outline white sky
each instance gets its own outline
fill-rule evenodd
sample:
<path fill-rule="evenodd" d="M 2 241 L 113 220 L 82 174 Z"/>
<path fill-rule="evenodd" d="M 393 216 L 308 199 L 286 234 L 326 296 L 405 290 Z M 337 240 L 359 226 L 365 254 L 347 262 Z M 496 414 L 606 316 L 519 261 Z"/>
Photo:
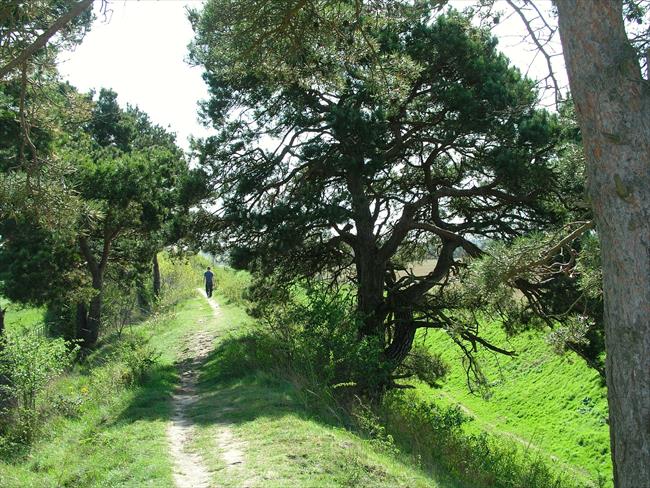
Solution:
<path fill-rule="evenodd" d="M 198 136 L 206 134 L 206 130 L 197 122 L 197 101 L 207 98 L 207 91 L 201 77 L 201 67 L 191 67 L 185 62 L 188 43 L 192 40 L 193 33 L 185 12 L 186 5 L 198 7 L 202 2 L 181 0 L 140 1 L 126 0 L 109 1 L 109 11 L 106 17 L 96 9 L 97 19 L 81 45 L 72 52 L 65 53 L 60 56 L 59 68 L 62 76 L 84 93 L 90 89 L 111 88 L 118 93 L 120 103 L 137 105 L 151 117 L 153 121 L 176 132 L 178 143 L 187 149 L 187 137 L 191 134 Z"/>
<path fill-rule="evenodd" d="M 83 93 L 91 89 L 111 88 L 118 93 L 120 103 L 137 105 L 150 116 L 153 121 L 176 132 L 179 145 L 187 149 L 187 136 L 204 136 L 209 132 L 197 122 L 197 102 L 207 97 L 207 90 L 202 80 L 200 67 L 191 67 L 185 62 L 188 44 L 194 35 L 186 15 L 186 6 L 199 8 L 203 0 L 110 0 L 107 17 L 100 13 L 97 5 L 97 18 L 91 30 L 75 51 L 61 54 L 59 67 L 61 74 Z M 500 38 L 500 47 L 522 71 L 526 72 L 535 55 L 533 47 L 521 45 L 523 27 L 519 21 L 505 17 L 494 32 Z M 544 61 L 539 55 L 529 73 L 531 77 L 544 72 Z M 453 0 L 454 7 L 461 9 L 465 4 L 470 5 L 474 0 Z M 550 8 L 551 1 L 538 1 L 539 5 Z"/>

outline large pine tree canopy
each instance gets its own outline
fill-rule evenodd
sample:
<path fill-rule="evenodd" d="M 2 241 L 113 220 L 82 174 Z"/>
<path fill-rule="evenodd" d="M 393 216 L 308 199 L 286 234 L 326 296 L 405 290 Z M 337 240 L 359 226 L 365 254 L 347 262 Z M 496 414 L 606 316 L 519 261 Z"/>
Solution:
<path fill-rule="evenodd" d="M 304 39 L 299 45 L 300 56 L 279 37 L 271 47 L 268 64 L 259 59 L 240 38 L 242 31 L 215 20 L 221 2 L 211 2 L 194 22 L 197 35 L 193 49 L 193 61 L 204 64 L 211 96 L 204 106 L 204 114 L 218 130 L 197 147 L 201 161 L 212 172 L 214 209 L 205 214 L 204 228 L 218 233 L 219 245 L 229 250 L 234 263 L 267 276 L 280 273 L 287 284 L 297 278 L 326 276 L 356 283 L 358 312 L 363 316 L 362 334 L 383 337 L 385 356 L 397 365 L 409 351 L 417 327 L 448 327 L 460 341 L 481 342 L 475 322 L 456 323 L 447 312 L 455 306 L 447 290 L 465 257 L 480 257 L 484 252 L 476 243 L 488 239 L 512 240 L 528 232 L 548 229 L 560 222 L 567 210 L 560 197 L 566 169 L 553 149 L 561 134 L 557 117 L 537 108 L 537 95 L 533 82 L 522 76 L 497 49 L 497 42 L 489 33 L 473 26 L 468 17 L 453 11 L 433 17 L 415 8 L 400 12 L 371 8 L 353 18 L 365 27 L 351 30 L 349 43 L 339 34 Z M 421 275 L 406 272 L 407 264 L 427 254 L 437 256 L 435 268 Z M 274 50 L 288 49 L 283 58 Z"/>

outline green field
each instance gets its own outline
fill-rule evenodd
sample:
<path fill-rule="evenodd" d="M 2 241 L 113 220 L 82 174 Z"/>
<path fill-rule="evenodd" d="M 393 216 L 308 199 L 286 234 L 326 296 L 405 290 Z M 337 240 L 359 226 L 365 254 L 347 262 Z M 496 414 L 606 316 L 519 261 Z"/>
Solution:
<path fill-rule="evenodd" d="M 520 444 L 533 453 L 542 455 L 577 477 L 591 479 L 602 476 L 607 480 L 611 471 L 606 392 L 598 374 L 573 353 L 558 356 L 547 343 L 543 331 L 530 331 L 509 339 L 498 325 L 485 324 L 481 331 L 482 336 L 494 343 L 518 351 L 516 357 L 500 356 L 483 349 L 478 355 L 482 369 L 488 380 L 489 388 L 486 395 L 472 394 L 467 385 L 467 378 L 462 363 L 462 353 L 444 331 L 430 331 L 423 339 L 431 351 L 439 353 L 451 366 L 451 373 L 440 389 L 434 389 L 422 384 L 417 385 L 418 392 L 424 398 L 434 399 L 444 404 L 460 404 L 475 420 L 465 425 L 469 432 L 488 431 Z"/>

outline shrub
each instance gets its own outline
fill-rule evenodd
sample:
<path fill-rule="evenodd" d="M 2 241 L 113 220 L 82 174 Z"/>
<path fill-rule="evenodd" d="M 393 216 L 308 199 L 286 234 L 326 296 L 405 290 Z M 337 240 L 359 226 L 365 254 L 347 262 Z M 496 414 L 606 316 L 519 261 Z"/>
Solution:
<path fill-rule="evenodd" d="M 251 274 L 245 271 L 239 271 L 226 267 L 220 267 L 214 268 L 215 276 L 215 291 L 232 303 L 241 305 L 246 303 L 248 299 L 248 293 L 251 283 Z"/>
<path fill-rule="evenodd" d="M 15 331 L 0 338 L 0 376 L 4 378 L 1 387 L 6 398 L 14 398 L 14 407 L 6 412 L 8 421 L 4 428 L 9 430 L 6 434 L 7 439 L 21 443 L 30 441 L 39 425 L 39 414 L 37 410 L 37 399 L 51 380 L 65 371 L 72 363 L 78 348 L 60 338 L 50 339 L 32 331 Z"/>
<path fill-rule="evenodd" d="M 160 353 L 153 348 L 146 340 L 137 337 L 120 343 L 119 349 L 117 353 L 121 361 L 126 367 L 122 377 L 123 382 L 128 385 L 133 385 L 141 383 L 158 361 L 160 357 Z"/>
<path fill-rule="evenodd" d="M 312 286 L 307 288 L 305 295 L 275 308 L 273 313 L 267 313 L 262 320 L 276 337 L 280 348 L 288 359 L 293 369 L 307 376 L 313 383 L 340 390 L 346 389 L 351 392 L 360 391 L 366 392 L 379 391 L 389 382 L 390 366 L 382 360 L 382 346 L 380 338 L 365 337 L 360 339 L 359 329 L 361 322 L 358 318 L 354 309 L 352 296 L 344 292 L 333 293 L 320 286 Z"/>
<path fill-rule="evenodd" d="M 196 288 L 201 286 L 201 277 L 206 265 L 209 265 L 209 261 L 200 256 L 180 257 L 173 256 L 168 253 L 164 252 L 158 256 L 161 278 L 161 294 L 158 305 L 160 309 L 169 309 L 186 299 L 196 295 Z"/>
<path fill-rule="evenodd" d="M 11 394 L 17 398 L 21 406 L 28 409 L 35 410 L 37 397 L 51 379 L 59 375 L 70 366 L 79 348 L 60 338 L 54 339 L 49 339 L 40 334 L 26 331 L 21 333 L 8 334 L 0 339 L 0 373 L 8 379 L 8 384 L 2 387 L 8 389 Z"/>

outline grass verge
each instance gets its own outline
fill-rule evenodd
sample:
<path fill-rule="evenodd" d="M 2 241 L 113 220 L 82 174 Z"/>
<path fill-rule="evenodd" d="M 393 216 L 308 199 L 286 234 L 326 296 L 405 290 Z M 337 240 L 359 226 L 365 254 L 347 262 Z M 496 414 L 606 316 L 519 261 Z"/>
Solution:
<path fill-rule="evenodd" d="M 460 405 L 462 410 L 475 419 L 463 425 L 466 433 L 476 435 L 486 432 L 496 435 L 559 467 L 577 479 L 585 481 L 599 479 L 602 486 L 611 486 L 611 466 L 607 417 L 606 389 L 601 383 L 599 375 L 574 354 L 569 352 L 562 356 L 557 355 L 547 343 L 543 331 L 529 331 L 509 339 L 497 324 L 484 324 L 481 334 L 487 341 L 518 351 L 516 357 L 503 357 L 482 350 L 478 356 L 482 370 L 490 384 L 485 395 L 472 394 L 467 387 L 466 376 L 461 364 L 460 352 L 444 331 L 430 331 L 424 340 L 431 352 L 438 353 L 453 367 L 441 389 L 433 389 L 423 384 L 416 384 L 418 398 L 432 400 L 442 405 Z"/>

